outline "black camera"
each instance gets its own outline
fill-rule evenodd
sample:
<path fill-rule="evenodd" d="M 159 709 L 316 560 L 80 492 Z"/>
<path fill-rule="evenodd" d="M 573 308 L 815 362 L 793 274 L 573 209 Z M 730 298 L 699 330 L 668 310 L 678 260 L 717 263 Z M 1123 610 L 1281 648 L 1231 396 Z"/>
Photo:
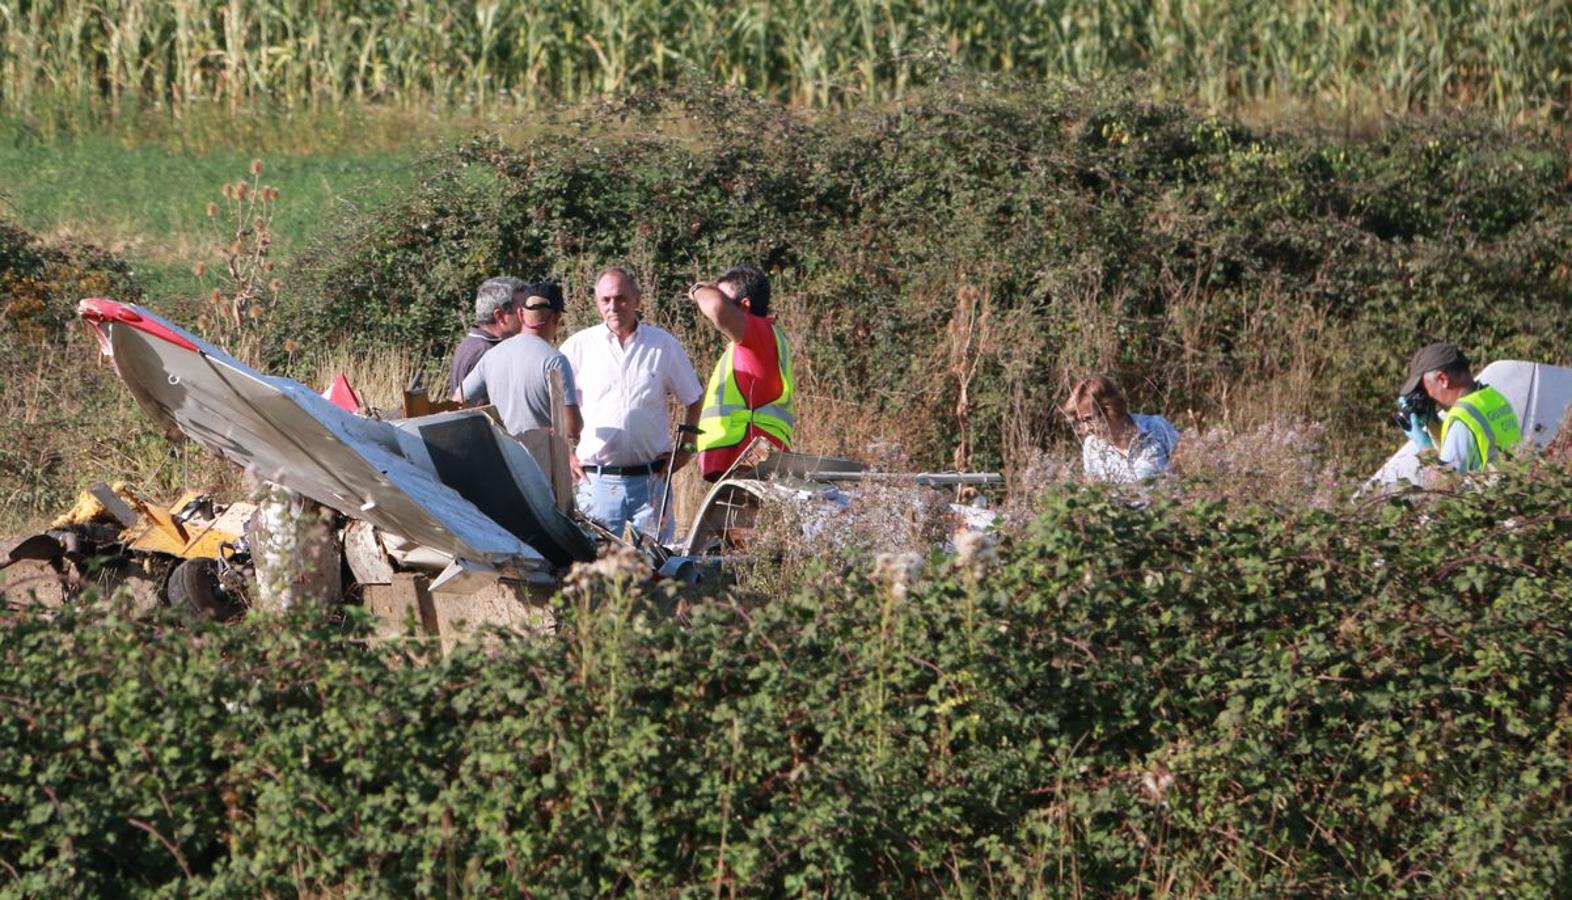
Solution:
<path fill-rule="evenodd" d="M 1433 399 L 1425 391 L 1421 385 L 1413 391 L 1400 396 L 1398 402 L 1398 411 L 1392 414 L 1391 422 L 1402 431 L 1408 431 L 1411 418 L 1426 421 L 1437 417 L 1437 408 Z"/>

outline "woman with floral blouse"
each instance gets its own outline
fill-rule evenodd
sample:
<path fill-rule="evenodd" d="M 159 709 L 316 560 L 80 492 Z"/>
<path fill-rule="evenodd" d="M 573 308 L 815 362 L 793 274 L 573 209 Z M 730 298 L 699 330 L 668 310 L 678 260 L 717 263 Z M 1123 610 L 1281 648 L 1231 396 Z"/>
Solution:
<path fill-rule="evenodd" d="M 1102 375 L 1081 381 L 1074 388 L 1061 409 L 1070 420 L 1082 442 L 1084 471 L 1088 478 L 1122 484 L 1132 484 L 1152 478 L 1166 471 L 1179 442 L 1179 434 L 1173 425 L 1159 415 L 1130 414 L 1125 396 L 1112 380 Z"/>

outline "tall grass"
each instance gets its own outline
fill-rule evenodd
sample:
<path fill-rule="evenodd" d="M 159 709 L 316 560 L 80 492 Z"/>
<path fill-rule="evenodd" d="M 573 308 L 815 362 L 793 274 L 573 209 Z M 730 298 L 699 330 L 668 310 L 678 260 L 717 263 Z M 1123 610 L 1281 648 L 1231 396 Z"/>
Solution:
<path fill-rule="evenodd" d="M 715 4 L 686 0 L 546 0 L 515 4 L 429 0 L 167 0 L 0 0 L 0 107 L 8 112 L 103 116 L 154 106 L 180 113 L 209 103 L 234 108 L 263 104 L 291 109 L 370 101 L 482 109 L 586 98 L 675 80 L 688 71 L 801 105 L 832 106 L 897 95 L 948 64 L 1034 76 L 1088 77 L 1145 69 L 1161 91 L 1232 113 L 1247 105 L 1303 101 L 1348 113 L 1472 105 L 1516 117 L 1564 119 L 1572 93 L 1572 3 L 1534 0 L 1288 0 L 1113 0 L 1087 4 L 1066 0 L 962 2 L 955 0 L 776 0 Z"/>

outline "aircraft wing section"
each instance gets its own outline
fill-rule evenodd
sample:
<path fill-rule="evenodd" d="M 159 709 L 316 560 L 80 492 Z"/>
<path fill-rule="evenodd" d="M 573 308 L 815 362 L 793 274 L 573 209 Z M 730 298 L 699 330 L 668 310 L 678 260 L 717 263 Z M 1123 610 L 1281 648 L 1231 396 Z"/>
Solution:
<path fill-rule="evenodd" d="M 542 555 L 483 513 L 475 505 L 411 462 L 402 445 L 418 439 L 387 423 L 357 416 L 332 404 L 304 384 L 264 374 L 141 307 L 89 298 L 79 303 L 79 312 L 98 333 L 100 342 L 140 405 L 152 416 L 251 471 L 343 513 L 460 558 L 501 566 L 539 564 Z"/>
<path fill-rule="evenodd" d="M 1500 391 L 1517 413 L 1523 437 L 1541 447 L 1547 445 L 1558 432 L 1572 403 L 1572 369 L 1542 364 L 1518 361 L 1496 361 L 1477 373 L 1478 380 Z"/>

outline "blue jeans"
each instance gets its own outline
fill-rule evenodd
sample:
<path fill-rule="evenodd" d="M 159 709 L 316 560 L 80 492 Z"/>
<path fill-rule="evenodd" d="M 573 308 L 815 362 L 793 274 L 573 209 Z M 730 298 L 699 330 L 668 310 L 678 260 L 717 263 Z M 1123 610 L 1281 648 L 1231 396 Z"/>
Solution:
<path fill-rule="evenodd" d="M 636 529 L 647 535 L 655 536 L 655 519 L 665 494 L 665 520 L 661 525 L 658 539 L 664 543 L 672 539 L 674 527 L 669 490 L 662 475 L 620 475 L 586 472 L 586 480 L 578 483 L 576 490 L 576 504 L 588 515 L 600 521 L 620 536 L 626 523 L 631 522 Z"/>

